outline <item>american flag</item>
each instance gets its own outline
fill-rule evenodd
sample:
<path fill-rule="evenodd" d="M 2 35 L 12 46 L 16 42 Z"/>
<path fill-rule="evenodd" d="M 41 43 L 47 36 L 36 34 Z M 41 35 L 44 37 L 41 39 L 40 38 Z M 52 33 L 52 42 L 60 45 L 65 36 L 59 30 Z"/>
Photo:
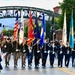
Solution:
<path fill-rule="evenodd" d="M 16 40 L 18 35 L 18 21 L 16 21 L 14 28 L 14 40 Z"/>
<path fill-rule="evenodd" d="M 18 12 L 16 12 L 17 16 L 16 17 L 16 21 L 14 27 L 14 40 L 16 40 L 18 36 L 18 24 L 19 26 L 18 21 Z"/>

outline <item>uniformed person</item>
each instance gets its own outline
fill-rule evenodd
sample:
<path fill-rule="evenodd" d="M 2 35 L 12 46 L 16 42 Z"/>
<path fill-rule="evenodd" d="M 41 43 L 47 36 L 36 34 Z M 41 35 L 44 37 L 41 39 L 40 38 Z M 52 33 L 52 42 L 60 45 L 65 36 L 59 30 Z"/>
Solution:
<path fill-rule="evenodd" d="M 34 59 L 35 64 L 35 68 L 38 68 L 39 64 L 39 61 L 41 56 L 40 45 L 39 40 L 36 39 L 37 41 L 36 45 L 35 43 L 33 50 L 34 48 L 34 55 L 35 59 L 34 57 L 35 61 Z"/>
<path fill-rule="evenodd" d="M 46 67 L 46 63 L 48 55 L 48 44 L 46 39 L 45 39 L 43 48 L 42 49 L 42 67 Z"/>
<path fill-rule="evenodd" d="M 28 50 L 27 41 L 25 37 L 23 41 L 23 42 L 20 46 L 21 55 L 22 63 L 22 67 L 25 67 L 26 59 L 26 55 Z"/>
<path fill-rule="evenodd" d="M 12 46 L 10 38 L 7 38 L 7 39 L 3 46 L 3 52 L 6 52 L 7 53 L 5 57 L 5 63 L 7 67 L 9 64 L 11 54 L 12 50 Z"/>
<path fill-rule="evenodd" d="M 58 40 L 55 40 L 55 44 L 56 48 L 55 52 L 56 56 L 55 54 L 56 59 L 58 59 L 58 52 L 57 47 L 60 45 Z"/>
<path fill-rule="evenodd" d="M 53 41 L 52 43 L 51 41 L 50 45 L 49 49 L 50 47 L 49 57 L 50 61 L 50 65 L 52 68 L 54 64 L 55 52 L 56 48 Z"/>
<path fill-rule="evenodd" d="M 67 42 L 67 44 L 65 52 L 65 66 L 68 67 L 69 65 L 71 54 L 71 49 L 69 45 L 69 42 Z"/>
<path fill-rule="evenodd" d="M 62 45 L 62 41 L 60 41 L 60 46 L 59 44 L 57 48 L 58 52 L 58 67 L 62 67 L 63 65 L 63 59 L 64 53 L 65 49 L 64 51 L 65 47 Z"/>
<path fill-rule="evenodd" d="M 14 67 L 17 67 L 17 64 L 19 56 L 19 46 L 18 48 L 19 44 L 17 40 L 14 40 L 13 43 L 13 48 L 14 60 Z"/>
<path fill-rule="evenodd" d="M 74 67 L 75 61 L 75 41 L 74 44 L 74 49 L 72 49 L 72 67 Z"/>
<path fill-rule="evenodd" d="M 30 46 L 28 46 L 27 56 L 28 58 L 28 66 L 30 69 L 32 65 L 33 53 L 33 44 L 32 42 Z"/>

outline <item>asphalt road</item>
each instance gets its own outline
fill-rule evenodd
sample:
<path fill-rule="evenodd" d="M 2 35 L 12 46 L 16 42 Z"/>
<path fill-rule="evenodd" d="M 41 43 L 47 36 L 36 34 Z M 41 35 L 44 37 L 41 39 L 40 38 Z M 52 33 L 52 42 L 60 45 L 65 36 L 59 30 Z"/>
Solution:
<path fill-rule="evenodd" d="M 26 64 L 25 68 L 22 68 L 21 65 L 21 60 L 19 57 L 18 64 L 17 68 L 14 68 L 14 66 L 13 61 L 14 63 L 13 58 L 12 56 L 9 64 L 9 67 L 5 67 L 5 62 L 3 58 L 3 61 L 0 63 L 2 63 L 3 69 L 0 74 L 1 75 L 75 75 L 75 68 L 72 68 L 70 64 L 69 67 L 70 68 L 66 68 L 64 65 L 63 68 L 58 68 L 57 65 L 57 60 L 55 60 L 54 67 L 55 68 L 51 68 L 49 64 L 49 61 L 47 61 L 47 63 L 46 68 L 42 68 L 41 63 L 40 64 L 38 69 L 35 69 L 34 64 L 35 63 L 33 63 L 31 68 L 28 68 L 27 59 L 26 60 Z M 34 61 L 34 60 L 33 59 L 33 61 Z M 40 61 L 41 61 L 41 60 L 40 59 Z M 70 63 L 71 65 L 71 62 Z"/>

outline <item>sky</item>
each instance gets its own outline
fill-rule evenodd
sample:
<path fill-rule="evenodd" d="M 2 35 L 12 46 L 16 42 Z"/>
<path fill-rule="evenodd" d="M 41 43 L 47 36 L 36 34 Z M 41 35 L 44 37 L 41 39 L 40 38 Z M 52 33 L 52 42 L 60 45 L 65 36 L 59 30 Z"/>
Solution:
<path fill-rule="evenodd" d="M 64 0 L 0 0 L 0 6 L 11 6 L 9 5 L 14 6 L 28 6 L 35 7 L 42 8 L 50 10 L 53 10 L 53 7 L 58 6 L 60 1 L 61 2 Z"/>
<path fill-rule="evenodd" d="M 0 7 L 5 6 L 27 6 L 40 8 L 50 10 L 54 11 L 53 10 L 53 9 L 55 6 L 59 6 L 59 2 L 62 2 L 64 0 L 0 0 Z M 16 22 L 14 20 L 16 19 L 12 19 L 10 18 L 8 19 L 0 19 L 0 23 L 4 24 L 5 25 L 12 26 L 10 25 L 14 26 L 14 22 Z"/>

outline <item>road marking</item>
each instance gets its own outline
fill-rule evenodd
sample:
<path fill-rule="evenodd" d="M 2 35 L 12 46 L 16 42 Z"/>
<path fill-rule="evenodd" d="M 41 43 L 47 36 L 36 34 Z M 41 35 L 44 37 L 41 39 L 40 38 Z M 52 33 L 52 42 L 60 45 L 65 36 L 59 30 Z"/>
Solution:
<path fill-rule="evenodd" d="M 60 70 L 70 75 L 75 75 L 75 72 L 74 72 L 67 68 L 57 68 Z"/>

